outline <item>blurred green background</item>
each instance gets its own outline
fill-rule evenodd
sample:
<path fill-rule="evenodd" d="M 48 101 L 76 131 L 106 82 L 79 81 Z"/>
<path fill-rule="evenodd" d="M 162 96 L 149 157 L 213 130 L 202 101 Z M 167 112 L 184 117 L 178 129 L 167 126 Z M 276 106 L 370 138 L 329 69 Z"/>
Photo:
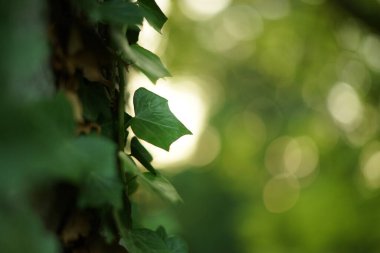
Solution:
<path fill-rule="evenodd" d="M 194 133 L 193 144 L 184 144 L 182 150 L 186 157 L 174 152 L 182 147 L 173 146 L 169 154 L 177 160 L 170 162 L 167 157 L 161 158 L 162 166 L 173 168 L 168 171 L 185 202 L 179 207 L 170 207 L 157 203 L 153 206 L 140 199 L 141 223 L 153 228 L 162 223 L 172 231 L 182 234 L 189 244 L 191 253 L 229 253 L 354 252 L 380 252 L 380 144 L 379 140 L 380 28 L 380 1 L 370 0 L 365 1 L 343 0 L 331 1 L 313 0 L 182 0 L 178 1 L 157 1 L 169 17 L 161 43 L 156 48 L 174 77 L 157 85 L 157 89 L 182 89 L 183 100 L 172 107 L 184 121 L 189 117 L 187 124 Z M 170 92 L 164 92 L 171 102 Z"/>

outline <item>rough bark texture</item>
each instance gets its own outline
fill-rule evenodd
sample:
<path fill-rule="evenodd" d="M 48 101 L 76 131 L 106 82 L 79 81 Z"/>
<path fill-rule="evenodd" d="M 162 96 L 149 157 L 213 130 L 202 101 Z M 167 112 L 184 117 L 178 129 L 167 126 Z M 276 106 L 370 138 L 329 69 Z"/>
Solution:
<path fill-rule="evenodd" d="M 85 119 L 79 93 L 80 87 L 85 82 L 97 88 L 104 88 L 108 93 L 110 101 L 109 109 L 113 118 L 113 126 L 110 136 L 116 143 L 118 138 L 116 128 L 118 117 L 118 111 L 117 104 L 118 96 L 117 71 L 115 59 L 107 48 L 108 41 L 107 34 L 107 27 L 98 25 L 95 31 L 93 25 L 76 9 L 72 6 L 68 0 L 49 0 L 48 15 L 49 19 L 48 28 L 51 52 L 50 66 L 54 75 L 57 90 L 63 90 L 69 98 L 72 105 L 77 123 L 77 135 L 93 133 L 100 134 L 103 128 L 97 122 Z M 117 234 L 117 230 L 113 220 L 104 220 L 113 215 L 105 215 L 113 210 L 105 210 L 104 216 L 92 209 L 81 209 L 77 207 L 78 189 L 74 186 L 65 183 L 55 185 L 38 193 L 36 206 L 44 220 L 48 229 L 56 234 L 60 241 L 62 248 L 62 252 L 73 253 L 98 253 L 127 252 L 118 244 L 119 238 L 111 238 L 107 242 L 102 235 L 101 224 L 106 222 L 112 226 L 115 234 Z M 127 197 L 124 204 L 129 205 Z M 41 201 L 47 201 L 42 206 Z"/>

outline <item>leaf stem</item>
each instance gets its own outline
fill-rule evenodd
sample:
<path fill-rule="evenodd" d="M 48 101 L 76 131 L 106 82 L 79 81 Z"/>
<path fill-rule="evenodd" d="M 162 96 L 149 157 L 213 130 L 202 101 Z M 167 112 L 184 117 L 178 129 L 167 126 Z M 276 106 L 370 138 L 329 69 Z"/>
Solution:
<path fill-rule="evenodd" d="M 117 228 L 118 229 L 120 234 L 122 238 L 126 238 L 128 236 L 128 232 L 125 227 L 124 227 L 119 215 L 117 211 L 118 210 L 113 210 L 113 215 Z"/>
<path fill-rule="evenodd" d="M 117 64 L 117 68 L 119 79 L 118 78 L 119 86 L 118 109 L 118 115 L 117 122 L 118 126 L 117 131 L 118 152 L 124 152 L 125 147 L 126 143 L 126 134 L 125 117 L 126 95 L 126 87 L 127 83 L 125 67 L 123 63 L 120 60 Z M 119 173 L 124 186 L 124 209 L 127 213 L 127 221 L 124 227 L 120 218 L 117 210 L 114 210 L 114 218 L 121 236 L 126 237 L 127 229 L 131 228 L 132 223 L 131 218 L 131 204 L 128 198 L 128 184 L 127 177 L 124 170 L 122 168 L 122 163 L 119 157 L 118 162 Z"/>
<path fill-rule="evenodd" d="M 123 151 L 125 146 L 125 128 L 124 124 L 125 106 L 125 98 L 126 78 L 125 73 L 124 66 L 120 61 L 118 64 L 119 85 L 119 93 L 118 114 L 118 143 L 119 151 Z"/>

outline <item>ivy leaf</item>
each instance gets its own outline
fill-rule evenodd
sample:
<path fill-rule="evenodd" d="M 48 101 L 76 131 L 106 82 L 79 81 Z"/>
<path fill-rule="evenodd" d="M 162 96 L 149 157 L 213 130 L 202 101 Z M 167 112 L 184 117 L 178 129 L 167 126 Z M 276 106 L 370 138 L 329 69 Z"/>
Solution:
<path fill-rule="evenodd" d="M 120 244 L 124 247 L 130 252 L 135 253 L 187 253 L 188 249 L 186 244 L 183 240 L 178 237 L 168 237 L 162 238 L 162 236 L 155 231 L 147 229 L 135 229 L 128 232 L 127 236 L 122 239 Z"/>
<path fill-rule="evenodd" d="M 188 247 L 185 241 L 181 238 L 177 236 L 173 236 L 166 239 L 166 244 L 169 249 L 171 253 L 183 253 L 188 252 Z"/>
<path fill-rule="evenodd" d="M 36 0 L 18 0 L 16 5 L 14 1 L 2 1 L 0 14 L 1 34 L 7 34 L 7 36 L 1 36 L 0 41 L 0 52 L 3 59 L 7 59 L 0 62 L 0 66 L 2 78 L 2 96 L 7 99 L 15 99 L 20 103 L 41 98 L 53 92 L 50 78 L 46 78 L 50 73 L 50 68 L 44 65 L 49 56 L 49 50 L 48 35 L 45 29 L 47 23 L 40 15 L 45 9 L 45 2 Z M 27 12 L 28 22 L 11 22 L 11 20 L 23 20 L 26 16 Z"/>
<path fill-rule="evenodd" d="M 136 136 L 156 146 L 168 151 L 172 143 L 183 135 L 192 134 L 175 116 L 170 110 L 166 99 L 159 96 L 144 88 L 139 88 L 135 93 L 133 99 L 135 115 L 131 122 L 131 126 Z"/>
<path fill-rule="evenodd" d="M 154 168 L 151 164 L 153 158 L 149 151 L 145 149 L 145 148 L 136 137 L 133 137 L 131 141 L 131 152 L 132 156 L 136 158 L 145 168 L 151 172 L 151 173 L 156 174 L 156 172 Z"/>
<path fill-rule="evenodd" d="M 120 54 L 121 59 L 127 64 L 130 64 L 142 72 L 154 83 L 160 78 L 172 76 L 170 74 L 163 64 L 158 56 L 146 49 L 141 47 L 136 44 L 130 45 L 125 37 L 121 35 L 118 31 L 114 30 L 112 33 L 113 39 L 115 43 L 122 51 L 117 53 Z"/>
<path fill-rule="evenodd" d="M 83 115 L 85 119 L 93 122 L 98 121 L 99 118 L 106 119 L 112 119 L 112 112 L 110 106 L 110 102 L 106 94 L 105 88 L 96 83 L 89 83 L 83 80 L 80 84 L 78 91 L 83 110 Z"/>
<path fill-rule="evenodd" d="M 127 187 L 128 195 L 130 195 L 134 193 L 137 189 L 139 185 L 137 181 L 137 177 L 142 175 L 141 171 L 138 168 L 131 158 L 126 155 L 125 153 L 120 151 L 119 154 L 119 159 L 121 160 L 122 168 L 127 177 Z"/>
<path fill-rule="evenodd" d="M 132 176 L 134 177 L 127 178 L 127 193 L 128 195 L 132 195 L 135 191 L 136 192 L 139 186 L 137 179 L 138 177 L 136 176 Z"/>
<path fill-rule="evenodd" d="M 7 203 L 2 200 L 0 211 L 0 252 L 13 253 L 29 252 L 34 253 L 34 252 L 43 253 L 54 253 L 59 252 L 59 244 L 52 234 L 49 233 L 45 230 L 40 217 L 34 213 L 31 209 L 23 205 L 21 200 L 16 198 L 15 203 Z"/>
<path fill-rule="evenodd" d="M 62 153 L 66 155 L 66 159 L 70 160 L 66 165 L 66 169 L 70 169 L 67 167 L 74 167 L 73 170 L 81 171 L 82 175 L 89 175 L 89 173 L 94 172 L 99 173 L 107 177 L 117 177 L 116 167 L 116 163 L 114 160 L 114 153 L 116 149 L 115 144 L 109 140 L 100 136 L 92 135 L 87 136 L 82 136 L 78 138 L 72 140 L 68 143 L 67 147 L 63 149 Z"/>
<path fill-rule="evenodd" d="M 142 173 L 128 156 L 122 152 L 119 152 L 119 158 L 121 159 L 123 170 L 133 175 L 136 175 L 143 185 L 144 185 L 161 197 L 173 203 L 177 203 L 182 202 L 182 198 L 179 195 L 175 188 L 166 178 L 156 171 L 156 175 L 149 172 Z"/>
<path fill-rule="evenodd" d="M 118 155 L 120 160 L 121 160 L 122 166 L 124 172 L 127 173 L 134 175 L 141 175 L 141 172 L 131 158 L 126 155 L 125 153 L 120 151 Z"/>
<path fill-rule="evenodd" d="M 131 51 L 130 56 L 131 59 L 134 63 L 135 67 L 145 74 L 154 84 L 160 78 L 172 76 L 163 64 L 158 56 L 146 49 L 136 44 L 130 46 Z"/>
<path fill-rule="evenodd" d="M 138 3 L 142 10 L 144 16 L 148 22 L 153 28 L 159 32 L 161 32 L 161 30 L 164 24 L 167 20 L 167 18 L 163 12 L 161 10 L 154 0 L 138 0 Z"/>
<path fill-rule="evenodd" d="M 79 206 L 84 207 L 98 207 L 103 205 L 108 204 L 117 209 L 120 209 L 122 206 L 122 185 L 118 178 L 114 176 L 110 176 L 102 175 L 102 173 L 92 172 L 86 177 L 80 197 L 79 202 Z"/>
<path fill-rule="evenodd" d="M 165 240 L 167 238 L 167 234 L 165 228 L 163 226 L 159 226 L 156 230 L 156 232 L 161 238 Z"/>
<path fill-rule="evenodd" d="M 167 248 L 164 241 L 158 236 L 158 234 L 153 231 L 146 229 L 135 229 L 128 232 L 127 236 L 121 239 L 120 244 L 128 250 L 128 252 L 135 253 L 168 253 Z"/>
<path fill-rule="evenodd" d="M 125 113 L 124 116 L 124 122 L 125 128 L 128 128 L 130 124 L 130 120 L 132 119 L 132 115 L 131 117 L 128 113 Z"/>
<path fill-rule="evenodd" d="M 98 23 L 98 21 L 115 24 L 130 25 L 141 25 L 143 20 L 143 15 L 139 7 L 134 3 L 122 0 L 112 0 L 110 1 L 105 1 L 101 3 L 98 3 L 91 5 L 92 9 L 88 10 L 90 18 Z"/>
<path fill-rule="evenodd" d="M 0 115 L 2 115 L 2 121 L 0 125 L 0 160 L 2 176 L 0 176 L 0 193 L 8 190 L 15 192 L 22 192 L 37 183 L 46 181 L 53 178 L 61 177 L 76 177 L 79 173 L 73 170 L 68 171 L 59 169 L 57 165 L 61 165 L 59 161 L 62 160 L 65 164 L 69 163 L 66 155 L 64 160 L 60 158 L 59 154 L 66 146 L 65 144 L 71 140 L 75 132 L 75 124 L 72 107 L 62 92 L 53 97 L 36 102 L 24 104 L 20 103 L 10 104 L 0 107 Z M 38 148 L 35 147 L 38 142 Z"/>
<path fill-rule="evenodd" d="M 173 185 L 168 181 L 165 177 L 158 173 L 155 175 L 149 172 L 146 172 L 142 174 L 141 178 L 143 183 L 147 185 L 151 190 L 163 198 L 173 203 L 178 203 L 183 202 L 182 198 L 180 196 Z"/>
<path fill-rule="evenodd" d="M 136 44 L 138 41 L 141 29 L 138 26 L 134 25 L 136 26 L 131 26 L 127 28 L 126 35 L 127 39 L 130 45 L 132 44 Z"/>
<path fill-rule="evenodd" d="M 72 141 L 62 153 L 61 163 L 56 165 L 67 171 L 74 170 L 81 174 L 82 179 L 81 192 L 79 198 L 79 205 L 82 207 L 97 207 L 107 204 L 115 208 L 121 208 L 122 204 L 122 185 L 119 180 L 116 168 L 116 164 L 114 157 L 116 147 L 112 142 L 107 139 L 97 136 L 88 136 L 82 136 Z M 67 164 L 63 163 L 64 159 L 70 160 Z M 61 164 L 65 164 L 64 168 Z"/>

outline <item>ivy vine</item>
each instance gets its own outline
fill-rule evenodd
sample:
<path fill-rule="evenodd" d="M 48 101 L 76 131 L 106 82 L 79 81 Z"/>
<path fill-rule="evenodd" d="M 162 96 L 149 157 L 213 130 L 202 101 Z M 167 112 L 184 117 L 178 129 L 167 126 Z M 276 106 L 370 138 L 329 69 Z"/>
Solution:
<path fill-rule="evenodd" d="M 171 76 L 158 56 L 137 44 L 144 18 L 159 34 L 167 19 L 154 0 L 71 0 L 46 0 L 49 17 L 47 36 L 42 36 L 37 44 L 50 44 L 50 67 L 56 90 L 52 95 L 42 95 L 36 100 L 15 105 L 10 99 L 2 99 L 2 117 L 8 119 L 0 127 L 0 136 L 2 140 L 0 161 L 3 167 L 0 179 L 0 224 L 0 251 L 9 253 L 34 252 L 42 253 L 59 252 L 83 252 L 84 247 L 88 252 L 173 253 L 188 252 L 186 244 L 180 237 L 167 235 L 163 226 L 154 231 L 144 228 L 136 228 L 132 219 L 130 197 L 138 187 L 145 187 L 172 203 L 182 202 L 181 198 L 171 183 L 151 164 L 153 157 L 139 140 L 143 140 L 168 151 L 171 144 L 182 136 L 191 133 L 175 116 L 169 109 L 167 100 L 144 88 L 140 88 L 133 94 L 134 116 L 126 113 L 126 93 L 129 67 L 144 73 L 154 84 L 160 78 Z M 11 240 L 6 240 L 5 232 L 11 238 L 19 237 L 17 245 Z M 136 160 L 145 167 L 145 172 L 136 165 Z M 15 159 L 14 154 L 22 154 L 23 159 Z M 21 126 L 29 126 L 20 131 L 16 129 Z M 9 135 L 15 131 L 18 135 Z M 50 233 L 43 228 L 47 227 Z"/>

